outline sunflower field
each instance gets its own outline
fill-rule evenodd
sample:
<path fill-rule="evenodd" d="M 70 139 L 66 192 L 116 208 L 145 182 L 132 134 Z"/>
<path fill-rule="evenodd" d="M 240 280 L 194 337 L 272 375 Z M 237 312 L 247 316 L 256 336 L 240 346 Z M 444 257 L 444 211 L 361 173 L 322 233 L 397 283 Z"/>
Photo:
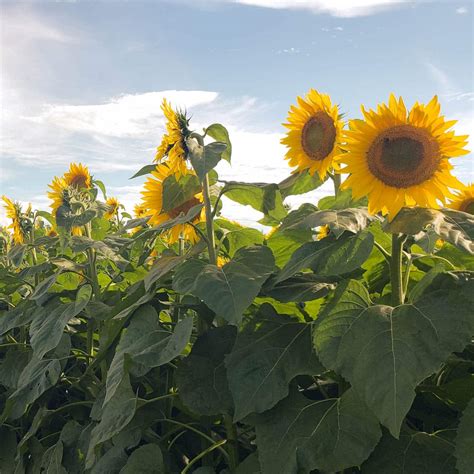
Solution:
<path fill-rule="evenodd" d="M 142 198 L 131 216 L 83 164 L 74 163 L 49 185 L 50 212 L 28 208 L 3 196 L 9 226 L 0 230 L 0 473 L 102 473 L 291 474 L 308 473 L 425 474 L 473 473 L 474 458 L 474 186 L 459 181 L 452 172 L 456 157 L 466 154 L 467 136 L 457 136 L 452 129 L 456 121 L 443 118 L 436 96 L 428 104 L 416 103 L 409 109 L 394 95 L 373 110 L 362 107 L 362 119 L 346 120 L 328 96 L 312 89 L 289 110 L 283 144 L 287 146 L 288 178 L 279 183 L 222 181 L 214 169 L 221 160 L 232 161 L 232 146 L 228 131 L 219 122 L 195 132 L 188 114 L 165 101 L 161 104 L 167 123 L 153 163 L 144 165 L 135 175 L 145 177 Z M 263 213 L 261 224 L 272 229 L 269 233 L 228 220 L 222 213 L 222 196 Z M 335 193 L 290 210 L 285 198 L 312 192 L 330 179 Z"/>

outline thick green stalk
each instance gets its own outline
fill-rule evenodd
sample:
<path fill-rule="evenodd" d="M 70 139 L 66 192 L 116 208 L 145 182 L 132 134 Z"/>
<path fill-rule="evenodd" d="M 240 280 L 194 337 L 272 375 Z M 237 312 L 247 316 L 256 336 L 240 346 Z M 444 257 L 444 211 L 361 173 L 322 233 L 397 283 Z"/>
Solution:
<path fill-rule="evenodd" d="M 217 263 L 217 258 L 215 248 L 215 240 L 213 224 L 213 219 L 211 203 L 210 198 L 210 193 L 208 175 L 206 174 L 203 181 L 202 186 L 204 199 L 206 218 L 206 226 L 208 243 L 209 259 L 211 264 L 216 265 Z"/>
<path fill-rule="evenodd" d="M 402 268 L 403 244 L 406 239 L 405 235 L 396 234 L 392 234 L 392 252 L 390 264 L 390 269 L 392 292 L 392 306 L 398 306 L 404 303 L 403 286 L 403 275 Z"/>
<path fill-rule="evenodd" d="M 341 175 L 335 172 L 334 173 L 332 176 L 333 181 L 334 185 L 334 190 L 336 198 L 337 197 L 339 193 L 341 182 Z"/>

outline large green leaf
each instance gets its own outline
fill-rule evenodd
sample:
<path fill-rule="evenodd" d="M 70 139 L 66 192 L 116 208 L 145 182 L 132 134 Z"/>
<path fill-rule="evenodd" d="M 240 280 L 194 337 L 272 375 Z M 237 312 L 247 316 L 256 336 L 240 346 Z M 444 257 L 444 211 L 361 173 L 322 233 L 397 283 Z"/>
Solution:
<path fill-rule="evenodd" d="M 221 159 L 226 149 L 226 144 L 222 142 L 214 142 L 204 146 L 199 145 L 195 139 L 189 138 L 186 142 L 188 150 L 188 154 L 192 165 L 199 179 L 203 181 L 206 175 L 213 169 L 214 169 Z"/>
<path fill-rule="evenodd" d="M 237 332 L 235 327 L 227 325 L 210 330 L 199 337 L 194 344 L 191 353 L 180 364 L 176 372 L 176 381 L 180 397 L 184 404 L 192 411 L 201 415 L 216 415 L 222 413 L 230 413 L 233 407 L 232 397 L 229 390 L 224 362 L 224 357 L 232 350 Z"/>
<path fill-rule="evenodd" d="M 249 205 L 253 208 L 265 214 L 268 218 L 268 225 L 278 225 L 283 218 L 288 213 L 283 205 L 283 199 L 281 193 L 277 184 L 273 183 L 248 183 L 231 181 L 225 183 L 222 192 L 230 199 L 243 205 Z"/>
<path fill-rule="evenodd" d="M 238 249 L 247 246 L 263 244 L 264 236 L 262 232 L 256 229 L 245 227 L 237 223 L 221 218 L 214 221 L 217 228 L 218 235 L 222 233 L 223 242 L 228 254 L 232 257 Z"/>
<path fill-rule="evenodd" d="M 162 201 L 162 212 L 167 212 L 175 210 L 193 198 L 196 193 L 200 192 L 201 188 L 198 177 L 192 174 L 188 174 L 178 179 L 173 175 L 168 176 L 163 182 Z"/>
<path fill-rule="evenodd" d="M 58 442 L 49 448 L 44 452 L 40 468 L 40 472 L 44 472 L 48 474 L 67 474 L 66 470 L 61 464 L 63 456 L 63 445 L 62 441 L 58 441 Z"/>
<path fill-rule="evenodd" d="M 49 351 L 55 348 L 59 343 L 65 327 L 69 320 L 78 315 L 87 306 L 92 294 L 92 289 L 90 285 L 86 284 L 81 287 L 77 293 L 75 301 L 65 304 L 56 299 L 53 303 L 48 305 L 47 310 L 41 313 L 41 317 L 38 315 L 32 322 L 30 329 L 31 345 L 36 357 L 40 359 Z"/>
<path fill-rule="evenodd" d="M 301 274 L 303 275 L 291 277 L 273 286 L 272 283 L 271 278 L 264 287 L 264 294 L 284 303 L 293 302 L 305 302 L 324 297 L 332 290 L 335 288 L 335 284 L 321 282 L 319 277 L 313 274 Z"/>
<path fill-rule="evenodd" d="M 2 335 L 14 328 L 24 326 L 30 323 L 32 319 L 36 317 L 39 313 L 44 311 L 43 307 L 39 309 L 35 303 L 28 301 L 23 301 L 16 307 L 7 311 L 2 311 L 0 314 L 0 335 Z"/>
<path fill-rule="evenodd" d="M 9 472 L 14 472 L 15 466 L 14 458 L 17 447 L 17 438 L 15 432 L 11 430 L 5 426 L 0 426 L 0 438 L 2 442 L 0 444 L 0 472 L 8 473 Z"/>
<path fill-rule="evenodd" d="M 222 154 L 222 158 L 230 163 L 231 161 L 232 146 L 227 129 L 222 125 L 218 123 L 215 123 L 206 128 L 205 133 L 216 140 L 222 142 L 226 144 L 226 149 Z"/>
<path fill-rule="evenodd" d="M 318 202 L 318 208 L 322 210 L 329 209 L 344 209 L 358 207 L 367 207 L 367 199 L 366 197 L 356 200 L 353 199 L 351 190 L 341 190 L 341 188 L 336 196 L 328 196 L 321 198 Z"/>
<path fill-rule="evenodd" d="M 189 340 L 192 329 L 192 318 L 183 319 L 176 326 L 174 332 L 169 332 L 160 325 L 158 316 L 153 306 L 145 305 L 136 311 L 129 326 L 123 333 L 107 374 L 105 405 L 113 398 L 116 391 L 126 376 L 127 372 L 132 368 L 132 364 L 137 364 L 147 369 L 160 366 L 172 360 L 182 352 Z"/>
<path fill-rule="evenodd" d="M 94 465 L 98 448 L 103 443 L 119 433 L 132 419 L 135 413 L 137 401 L 137 397 L 131 389 L 129 380 L 127 375 L 120 383 L 110 401 L 103 408 L 100 421 L 93 429 L 91 434 L 86 461 L 86 469 L 90 469 Z"/>
<path fill-rule="evenodd" d="M 320 179 L 319 175 L 315 173 L 311 176 L 309 172 L 306 169 L 305 171 L 294 173 L 284 180 L 278 184 L 280 190 L 283 198 L 288 197 L 286 196 L 303 194 L 313 190 L 321 186 L 325 181 Z"/>
<path fill-rule="evenodd" d="M 470 214 L 450 209 L 445 209 L 439 210 L 420 208 L 403 208 L 387 226 L 387 232 L 415 235 L 427 229 L 435 233 L 442 239 L 451 243 L 457 247 L 474 255 L 474 216 Z"/>
<path fill-rule="evenodd" d="M 202 299 L 206 305 L 218 315 L 233 325 L 239 325 L 244 311 L 252 302 L 259 292 L 262 285 L 274 269 L 274 260 L 271 250 L 264 246 L 253 246 L 239 249 L 232 260 L 221 268 L 213 265 L 207 265 L 198 260 L 189 260 L 178 267 L 175 272 L 173 283 L 173 289 L 181 293 L 190 293 Z"/>
<path fill-rule="evenodd" d="M 232 352 L 226 357 L 226 363 L 229 386 L 232 393 L 235 405 L 234 420 L 240 420 L 251 413 L 260 413 L 271 408 L 279 401 L 288 395 L 290 381 L 298 375 L 307 374 L 311 375 L 320 373 L 323 369 L 314 355 L 311 345 L 311 326 L 285 315 L 278 315 L 270 305 L 262 305 L 260 313 L 249 322 L 238 336 Z"/>
<path fill-rule="evenodd" d="M 34 356 L 24 369 L 19 377 L 16 390 L 11 395 L 7 401 L 4 412 L 2 416 L 16 419 L 22 416 L 29 405 L 47 390 L 56 384 L 61 372 L 61 365 L 58 359 L 48 359 L 40 360 Z"/>
<path fill-rule="evenodd" d="M 366 290 L 358 281 L 350 281 L 338 287 L 335 294 L 315 323 L 314 344 L 321 362 L 327 367 L 336 371 L 346 378 L 384 425 L 388 427 L 394 437 L 398 437 L 401 424 L 415 397 L 415 387 L 424 379 L 438 369 L 451 353 L 462 350 L 469 341 L 474 331 L 474 279 L 460 278 L 455 280 L 447 275 L 444 287 L 425 292 L 416 302 L 395 307 L 380 305 L 372 305 Z"/>
<path fill-rule="evenodd" d="M 271 249 L 274 255 L 276 265 L 281 268 L 288 262 L 294 252 L 304 244 L 311 240 L 312 240 L 312 233 L 308 230 L 297 230 L 293 229 L 289 230 L 285 229 L 278 229 L 266 238 L 266 243 Z"/>
<path fill-rule="evenodd" d="M 370 458 L 361 466 L 362 474 L 455 474 L 456 470 L 454 466 L 455 462 L 453 454 L 453 444 L 438 433 L 429 434 L 422 432 L 410 434 L 401 434 L 398 440 L 386 433 Z"/>
<path fill-rule="evenodd" d="M 371 453 L 381 436 L 381 431 L 377 420 L 351 388 L 342 397 L 319 400 L 311 400 L 294 391 L 284 400 L 271 410 L 258 417 L 256 428 L 260 462 L 263 474 L 296 474 L 302 472 L 309 472 L 317 469 L 327 472 L 341 471 L 347 468 L 361 464 Z"/>
<path fill-rule="evenodd" d="M 125 466 L 120 470 L 120 474 L 166 474 L 166 471 L 163 460 L 163 456 L 158 445 L 154 444 L 147 444 L 136 449 L 129 457 Z"/>
<path fill-rule="evenodd" d="M 326 225 L 328 225 L 331 232 L 338 238 L 343 232 L 348 231 L 355 233 L 358 233 L 365 229 L 376 217 L 369 214 L 366 208 L 347 208 L 349 209 L 335 210 L 325 210 L 317 211 L 307 216 L 299 223 L 295 224 L 288 228 L 314 228 Z"/>
<path fill-rule="evenodd" d="M 337 239 L 328 237 L 319 241 L 311 242 L 306 243 L 293 253 L 289 261 L 276 277 L 275 283 L 283 281 L 304 269 L 311 268 L 319 277 L 328 276 L 336 276 L 348 273 L 358 268 L 368 257 L 372 250 L 374 240 L 373 235 L 367 231 L 356 235 L 344 235 Z"/>
<path fill-rule="evenodd" d="M 155 163 L 156 164 L 151 164 L 143 166 L 142 168 L 131 177 L 128 179 L 133 179 L 137 177 L 144 176 L 142 175 L 150 174 L 151 172 L 156 170 L 157 164 Z"/>
<path fill-rule="evenodd" d="M 469 403 L 462 415 L 458 428 L 456 439 L 455 455 L 457 460 L 456 466 L 460 474 L 471 474 L 474 466 L 474 397 Z"/>

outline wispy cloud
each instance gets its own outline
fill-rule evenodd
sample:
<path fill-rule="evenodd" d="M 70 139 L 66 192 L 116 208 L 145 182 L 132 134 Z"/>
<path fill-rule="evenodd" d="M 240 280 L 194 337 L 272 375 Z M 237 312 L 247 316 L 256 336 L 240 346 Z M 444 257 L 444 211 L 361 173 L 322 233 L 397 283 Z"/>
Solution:
<path fill-rule="evenodd" d="M 457 14 L 462 14 L 460 15 L 466 14 L 468 13 L 468 9 L 465 7 L 460 7 L 455 10 Z"/>
<path fill-rule="evenodd" d="M 444 70 L 443 68 L 430 61 L 424 61 L 425 66 L 433 79 L 441 90 L 443 94 L 452 94 L 457 92 L 454 82 Z"/>
<path fill-rule="evenodd" d="M 407 4 L 415 2 L 408 0 L 315 0 L 232 0 L 233 3 L 238 3 L 242 4 L 275 9 L 283 9 L 308 10 L 316 14 L 326 13 L 338 17 L 354 17 L 371 15 Z"/>

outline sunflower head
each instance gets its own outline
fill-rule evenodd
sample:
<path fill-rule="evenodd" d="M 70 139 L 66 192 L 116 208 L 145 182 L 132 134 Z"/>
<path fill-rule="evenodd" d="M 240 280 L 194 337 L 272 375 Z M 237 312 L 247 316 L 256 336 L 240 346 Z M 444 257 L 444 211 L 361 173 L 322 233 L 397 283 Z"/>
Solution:
<path fill-rule="evenodd" d="M 351 174 L 342 185 L 342 189 L 351 188 L 354 198 L 358 199 L 368 195 L 369 212 L 373 213 L 380 212 L 392 219 L 403 206 L 417 205 L 423 207 L 438 208 L 440 203 L 444 203 L 447 197 L 453 197 L 450 189 L 460 189 L 464 186 L 450 173 L 452 166 L 448 159 L 469 153 L 464 148 L 467 142 L 467 136 L 456 136 L 453 131 L 447 131 L 457 122 L 447 121 L 440 114 L 440 107 L 436 96 L 426 105 L 416 103 L 408 113 L 401 96 L 398 101 L 392 93 L 387 104 L 379 104 L 376 110 L 362 110 L 365 120 L 352 120 L 345 134 L 345 148 L 347 152 L 340 156 L 340 161 L 347 165 L 342 171 Z"/>
<path fill-rule="evenodd" d="M 321 240 L 329 236 L 330 232 L 330 230 L 329 225 L 324 225 L 319 228 L 317 236 L 317 240 Z"/>
<path fill-rule="evenodd" d="M 286 157 L 290 166 L 295 167 L 295 171 L 308 170 L 312 176 L 316 171 L 323 180 L 330 168 L 337 166 L 336 158 L 341 154 L 340 142 L 342 137 L 343 122 L 341 121 L 337 105 L 333 105 L 329 96 L 311 89 L 305 98 L 297 97 L 298 106 L 291 106 L 288 116 L 288 123 L 282 124 L 290 130 L 280 142 L 288 147 Z"/>
<path fill-rule="evenodd" d="M 106 200 L 107 212 L 104 213 L 104 217 L 109 220 L 113 218 L 117 213 L 120 205 L 119 201 L 115 197 L 111 197 Z"/>
<path fill-rule="evenodd" d="M 230 259 L 226 257 L 220 256 L 218 256 L 217 259 L 217 267 L 221 268 L 230 261 Z"/>
<path fill-rule="evenodd" d="M 150 216 L 149 225 L 158 225 L 188 212 L 192 207 L 203 202 L 203 198 L 202 193 L 197 193 L 186 201 L 181 203 L 174 208 L 165 212 L 163 209 L 163 183 L 167 177 L 174 175 L 178 182 L 181 177 L 176 176 L 166 162 L 157 166 L 156 170 L 151 173 L 144 185 L 144 191 L 142 191 L 142 201 L 141 205 L 147 210 L 145 214 Z M 174 243 L 182 237 L 194 244 L 198 239 L 198 236 L 194 228 L 188 224 L 177 224 L 168 231 L 166 235 L 167 239 L 170 244 Z M 205 220 L 205 213 L 203 209 L 200 214 L 192 221 L 194 225 Z M 186 170 L 187 175 L 193 174 L 190 170 Z"/>
<path fill-rule="evenodd" d="M 188 127 L 190 122 L 184 111 L 177 111 L 173 109 L 166 99 L 163 99 L 161 108 L 167 121 L 166 126 L 167 131 L 157 149 L 155 161 L 160 163 L 165 157 L 169 158 L 166 161 L 169 167 L 174 173 L 179 175 L 186 174 L 186 158 L 187 154 L 185 141 L 190 132 Z"/>
<path fill-rule="evenodd" d="M 12 239 L 14 244 L 22 244 L 25 242 L 26 234 L 26 230 L 23 221 L 21 206 L 18 202 L 14 202 L 7 197 L 2 195 L 2 199 L 4 202 L 4 208 L 5 208 L 7 217 L 11 219 L 11 223 L 8 228 L 12 229 Z"/>
<path fill-rule="evenodd" d="M 456 210 L 468 213 L 474 215 L 474 184 L 471 183 L 458 193 L 457 193 L 455 198 L 448 205 L 448 207 Z"/>
<path fill-rule="evenodd" d="M 51 227 L 47 230 L 46 234 L 47 236 L 52 237 L 57 237 L 58 235 L 57 231 L 52 227 Z"/>
<path fill-rule="evenodd" d="M 147 211 L 143 204 L 136 204 L 134 207 L 134 214 L 135 218 L 141 218 L 146 216 L 147 215 Z"/>
<path fill-rule="evenodd" d="M 68 194 L 67 191 L 67 187 L 68 187 L 64 178 L 54 177 L 52 183 L 48 186 L 50 189 L 47 194 L 48 198 L 52 200 L 50 206 L 52 209 L 54 216 L 58 208 L 66 203 Z"/>
<path fill-rule="evenodd" d="M 91 176 L 87 167 L 81 164 L 71 163 L 68 171 L 64 175 L 64 180 L 67 186 L 73 187 L 77 189 L 90 189 L 92 185 L 92 180 Z"/>

